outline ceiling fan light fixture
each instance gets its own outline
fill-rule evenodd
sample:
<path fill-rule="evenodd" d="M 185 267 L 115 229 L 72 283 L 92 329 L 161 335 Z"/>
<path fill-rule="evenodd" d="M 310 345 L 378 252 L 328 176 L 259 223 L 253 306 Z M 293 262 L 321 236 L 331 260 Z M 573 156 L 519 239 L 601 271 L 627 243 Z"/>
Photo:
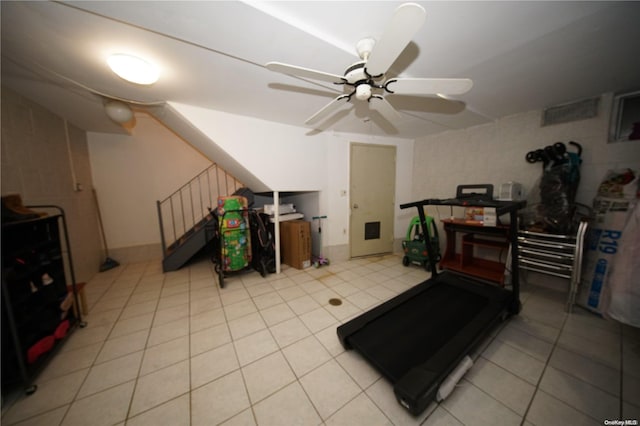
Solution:
<path fill-rule="evenodd" d="M 109 100 L 104 104 L 104 108 L 106 113 L 109 118 L 115 122 L 120 124 L 124 124 L 130 122 L 133 118 L 133 112 L 129 106 L 125 103 L 120 101 L 114 100 Z"/>
<path fill-rule="evenodd" d="M 368 84 L 361 84 L 356 87 L 356 93 L 355 95 L 357 99 L 362 100 L 368 100 L 371 96 L 372 95 L 371 86 Z"/>
<path fill-rule="evenodd" d="M 160 73 L 159 69 L 154 65 L 147 61 L 137 56 L 126 54 L 112 54 L 107 60 L 108 65 L 115 74 L 125 80 L 136 84 L 145 85 L 151 85 L 158 81 Z"/>

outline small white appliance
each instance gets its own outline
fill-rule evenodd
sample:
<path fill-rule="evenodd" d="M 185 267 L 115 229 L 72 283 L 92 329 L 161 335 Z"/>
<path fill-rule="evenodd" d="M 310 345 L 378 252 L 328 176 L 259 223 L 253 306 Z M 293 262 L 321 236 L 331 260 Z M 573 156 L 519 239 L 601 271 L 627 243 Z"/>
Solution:
<path fill-rule="evenodd" d="M 523 192 L 521 183 L 511 182 L 507 182 L 500 185 L 499 198 L 497 199 L 504 201 L 519 201 L 523 199 Z"/>

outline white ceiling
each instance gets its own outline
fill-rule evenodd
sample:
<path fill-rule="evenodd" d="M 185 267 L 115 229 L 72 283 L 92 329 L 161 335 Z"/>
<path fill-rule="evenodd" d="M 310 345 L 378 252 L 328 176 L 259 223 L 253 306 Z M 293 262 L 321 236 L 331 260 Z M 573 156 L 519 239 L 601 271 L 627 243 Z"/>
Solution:
<path fill-rule="evenodd" d="M 2 83 L 88 131 L 118 132 L 123 130 L 105 116 L 101 94 L 151 105 L 172 101 L 304 127 L 305 120 L 342 92 L 339 86 L 274 73 L 263 67 L 266 62 L 278 61 L 337 74 L 358 60 L 354 44 L 363 37 L 380 35 L 399 2 L 383 1 L 184 2 L 152 1 L 126 2 L 1 2 Z M 363 103 L 330 118 L 325 128 L 340 131 L 413 138 L 453 128 L 463 128 L 510 114 L 542 108 L 610 92 L 640 89 L 640 2 L 473 2 L 418 2 L 427 10 L 427 21 L 392 67 L 392 73 L 406 77 L 465 77 L 474 80 L 474 88 L 454 102 L 437 98 L 390 95 L 386 97 L 402 114 L 403 119 L 392 127 Z M 161 65 L 161 79 L 151 87 L 140 87 L 117 78 L 105 65 L 109 53 L 135 53 Z"/>

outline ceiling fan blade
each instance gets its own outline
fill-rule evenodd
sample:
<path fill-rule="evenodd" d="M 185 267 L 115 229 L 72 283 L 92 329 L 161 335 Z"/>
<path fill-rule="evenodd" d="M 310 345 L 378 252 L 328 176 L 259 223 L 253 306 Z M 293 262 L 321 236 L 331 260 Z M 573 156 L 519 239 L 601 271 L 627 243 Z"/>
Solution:
<path fill-rule="evenodd" d="M 445 78 L 395 78 L 385 82 L 385 88 L 388 92 L 396 94 L 413 95 L 459 95 L 467 92 L 472 88 L 473 84 L 472 80 L 462 78 L 458 79 L 454 78 L 449 79 Z"/>
<path fill-rule="evenodd" d="M 380 113 L 385 119 L 391 123 L 394 123 L 400 121 L 402 117 L 399 112 L 394 109 L 393 107 L 386 99 L 379 95 L 372 95 L 369 101 L 369 107 L 374 110 Z"/>
<path fill-rule="evenodd" d="M 284 74 L 308 78 L 340 84 L 346 83 L 346 79 L 342 76 L 335 74 L 326 73 L 324 72 L 297 66 L 276 62 L 270 62 L 265 65 L 267 69 Z"/>
<path fill-rule="evenodd" d="M 398 7 L 380 39 L 375 44 L 367 60 L 365 67 L 366 72 L 373 77 L 384 74 L 391 66 L 408 44 L 423 24 L 426 17 L 426 13 L 423 7 L 414 3 L 407 3 Z"/>
<path fill-rule="evenodd" d="M 447 99 L 437 96 L 424 97 L 422 96 L 402 95 L 391 94 L 384 97 L 389 101 L 396 110 L 433 114 L 452 115 L 462 112 L 466 107 L 465 102 L 451 99 Z"/>
<path fill-rule="evenodd" d="M 349 101 L 350 95 L 341 95 L 336 98 L 313 115 L 306 120 L 305 124 L 311 125 L 315 125 L 321 121 L 325 118 L 336 112 L 345 104 Z"/>
<path fill-rule="evenodd" d="M 279 83 L 269 83 L 268 86 L 269 88 L 274 89 L 297 93 L 312 95 L 317 96 L 322 96 L 333 99 L 340 93 L 337 88 L 333 91 L 329 91 L 329 89 L 323 90 L 314 89 L 300 86 L 296 85 L 292 85 Z"/>

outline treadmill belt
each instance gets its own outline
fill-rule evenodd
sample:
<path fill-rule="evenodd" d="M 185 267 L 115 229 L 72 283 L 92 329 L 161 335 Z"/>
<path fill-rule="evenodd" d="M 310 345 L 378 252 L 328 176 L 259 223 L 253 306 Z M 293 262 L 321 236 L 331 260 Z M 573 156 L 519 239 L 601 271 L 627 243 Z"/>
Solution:
<path fill-rule="evenodd" d="M 414 296 L 392 310 L 368 323 L 367 327 L 362 328 L 349 337 L 350 344 L 362 354 L 376 354 L 375 359 L 370 361 L 391 381 L 395 382 L 404 376 L 407 371 L 428 359 L 451 339 L 481 312 L 490 301 L 486 296 L 454 286 L 436 285 Z"/>

